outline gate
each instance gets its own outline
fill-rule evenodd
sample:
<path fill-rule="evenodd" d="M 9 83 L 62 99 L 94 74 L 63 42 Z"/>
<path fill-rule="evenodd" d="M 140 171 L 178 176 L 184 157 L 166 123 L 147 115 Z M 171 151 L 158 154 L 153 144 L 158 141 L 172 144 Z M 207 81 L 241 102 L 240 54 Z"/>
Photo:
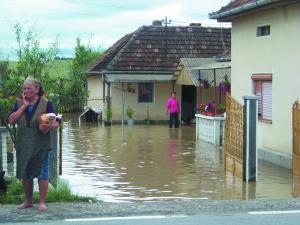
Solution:
<path fill-rule="evenodd" d="M 299 100 L 293 104 L 292 120 L 293 138 L 293 146 L 292 165 L 292 172 L 294 176 L 300 176 L 300 107 Z"/>
<path fill-rule="evenodd" d="M 238 101 L 231 97 L 232 96 L 226 95 L 226 119 L 225 134 L 224 157 L 224 167 L 225 171 L 231 172 L 235 176 L 239 176 L 237 177 L 243 178 L 243 141 L 244 125 L 243 106 Z"/>

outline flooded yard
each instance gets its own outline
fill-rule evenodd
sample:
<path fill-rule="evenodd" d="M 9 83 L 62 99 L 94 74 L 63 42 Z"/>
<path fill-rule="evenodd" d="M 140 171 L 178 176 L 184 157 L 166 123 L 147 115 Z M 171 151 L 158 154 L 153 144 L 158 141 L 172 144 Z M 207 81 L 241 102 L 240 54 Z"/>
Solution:
<path fill-rule="evenodd" d="M 170 129 L 165 125 L 136 125 L 129 127 L 125 124 L 123 128 L 119 123 L 109 127 L 105 127 L 101 124 L 85 123 L 78 124 L 78 120 L 65 120 L 63 127 L 63 178 L 69 182 L 73 191 L 78 194 L 95 196 L 99 199 L 109 202 L 134 201 L 153 201 L 171 199 L 242 199 L 265 198 L 278 198 L 291 197 L 296 194 L 293 188 L 293 181 L 290 171 L 265 162 L 259 161 L 258 168 L 258 180 L 247 185 L 241 179 L 232 177 L 230 173 L 225 173 L 223 169 L 223 150 L 207 143 L 195 140 L 195 125 L 183 126 L 178 129 Z"/>

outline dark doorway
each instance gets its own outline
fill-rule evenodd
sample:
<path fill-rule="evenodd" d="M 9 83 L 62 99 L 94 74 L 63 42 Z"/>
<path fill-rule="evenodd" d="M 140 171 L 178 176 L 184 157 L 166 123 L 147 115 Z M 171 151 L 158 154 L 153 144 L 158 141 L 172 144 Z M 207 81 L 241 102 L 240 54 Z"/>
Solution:
<path fill-rule="evenodd" d="M 182 85 L 181 108 L 181 120 L 188 124 L 192 121 L 191 120 L 195 118 L 195 114 L 194 110 L 196 107 L 196 87 L 192 85 Z"/>

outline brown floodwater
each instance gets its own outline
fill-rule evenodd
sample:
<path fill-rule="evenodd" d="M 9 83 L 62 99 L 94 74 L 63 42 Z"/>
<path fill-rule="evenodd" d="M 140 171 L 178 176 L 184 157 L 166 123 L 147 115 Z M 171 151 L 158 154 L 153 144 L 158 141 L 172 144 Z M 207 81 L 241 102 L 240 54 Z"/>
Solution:
<path fill-rule="evenodd" d="M 293 181 L 290 171 L 266 162 L 259 161 L 257 181 L 246 184 L 239 178 L 235 178 L 229 173 L 225 173 L 223 169 L 223 150 L 205 142 L 195 140 L 195 125 L 183 126 L 178 129 L 170 129 L 165 125 L 135 125 L 131 127 L 115 124 L 108 127 L 92 123 L 78 123 L 78 120 L 65 120 L 63 127 L 63 178 L 68 181 L 73 192 L 83 195 L 93 196 L 106 202 L 137 201 L 151 201 L 177 199 L 243 199 L 266 198 L 278 198 L 291 197 L 297 195 L 296 185 Z"/>

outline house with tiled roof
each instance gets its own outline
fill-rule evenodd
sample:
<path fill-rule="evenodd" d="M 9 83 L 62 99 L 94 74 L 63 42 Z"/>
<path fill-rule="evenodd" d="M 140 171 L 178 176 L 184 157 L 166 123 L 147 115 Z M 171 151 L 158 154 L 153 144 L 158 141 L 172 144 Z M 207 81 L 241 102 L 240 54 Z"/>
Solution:
<path fill-rule="evenodd" d="M 243 96 L 251 94 L 255 94 L 259 97 L 258 104 L 258 133 L 257 137 L 258 153 L 259 158 L 269 161 L 287 168 L 291 168 L 292 156 L 292 107 L 294 102 L 300 98 L 299 84 L 300 82 L 300 47 L 299 43 L 300 31 L 300 0 L 234 0 L 219 10 L 208 15 L 212 19 L 216 19 L 221 22 L 232 22 L 231 67 L 231 95 L 243 104 Z"/>
<path fill-rule="evenodd" d="M 122 117 L 124 107 L 130 106 L 134 111 L 133 116 L 135 120 L 143 120 L 146 118 L 157 121 L 167 120 L 166 109 L 165 103 L 173 90 L 177 92 L 177 96 L 182 104 L 188 95 L 196 95 L 195 87 L 193 86 L 182 91 L 182 85 L 176 85 L 176 78 L 175 74 L 181 58 L 212 58 L 230 52 L 231 34 L 231 29 L 227 28 L 205 27 L 200 24 L 192 24 L 189 26 L 164 26 L 160 23 L 156 24 L 148 26 L 143 26 L 122 38 L 109 48 L 87 71 L 87 75 L 89 93 L 88 106 L 105 110 L 106 105 L 110 103 L 113 113 L 113 120 L 120 121 Z"/>

